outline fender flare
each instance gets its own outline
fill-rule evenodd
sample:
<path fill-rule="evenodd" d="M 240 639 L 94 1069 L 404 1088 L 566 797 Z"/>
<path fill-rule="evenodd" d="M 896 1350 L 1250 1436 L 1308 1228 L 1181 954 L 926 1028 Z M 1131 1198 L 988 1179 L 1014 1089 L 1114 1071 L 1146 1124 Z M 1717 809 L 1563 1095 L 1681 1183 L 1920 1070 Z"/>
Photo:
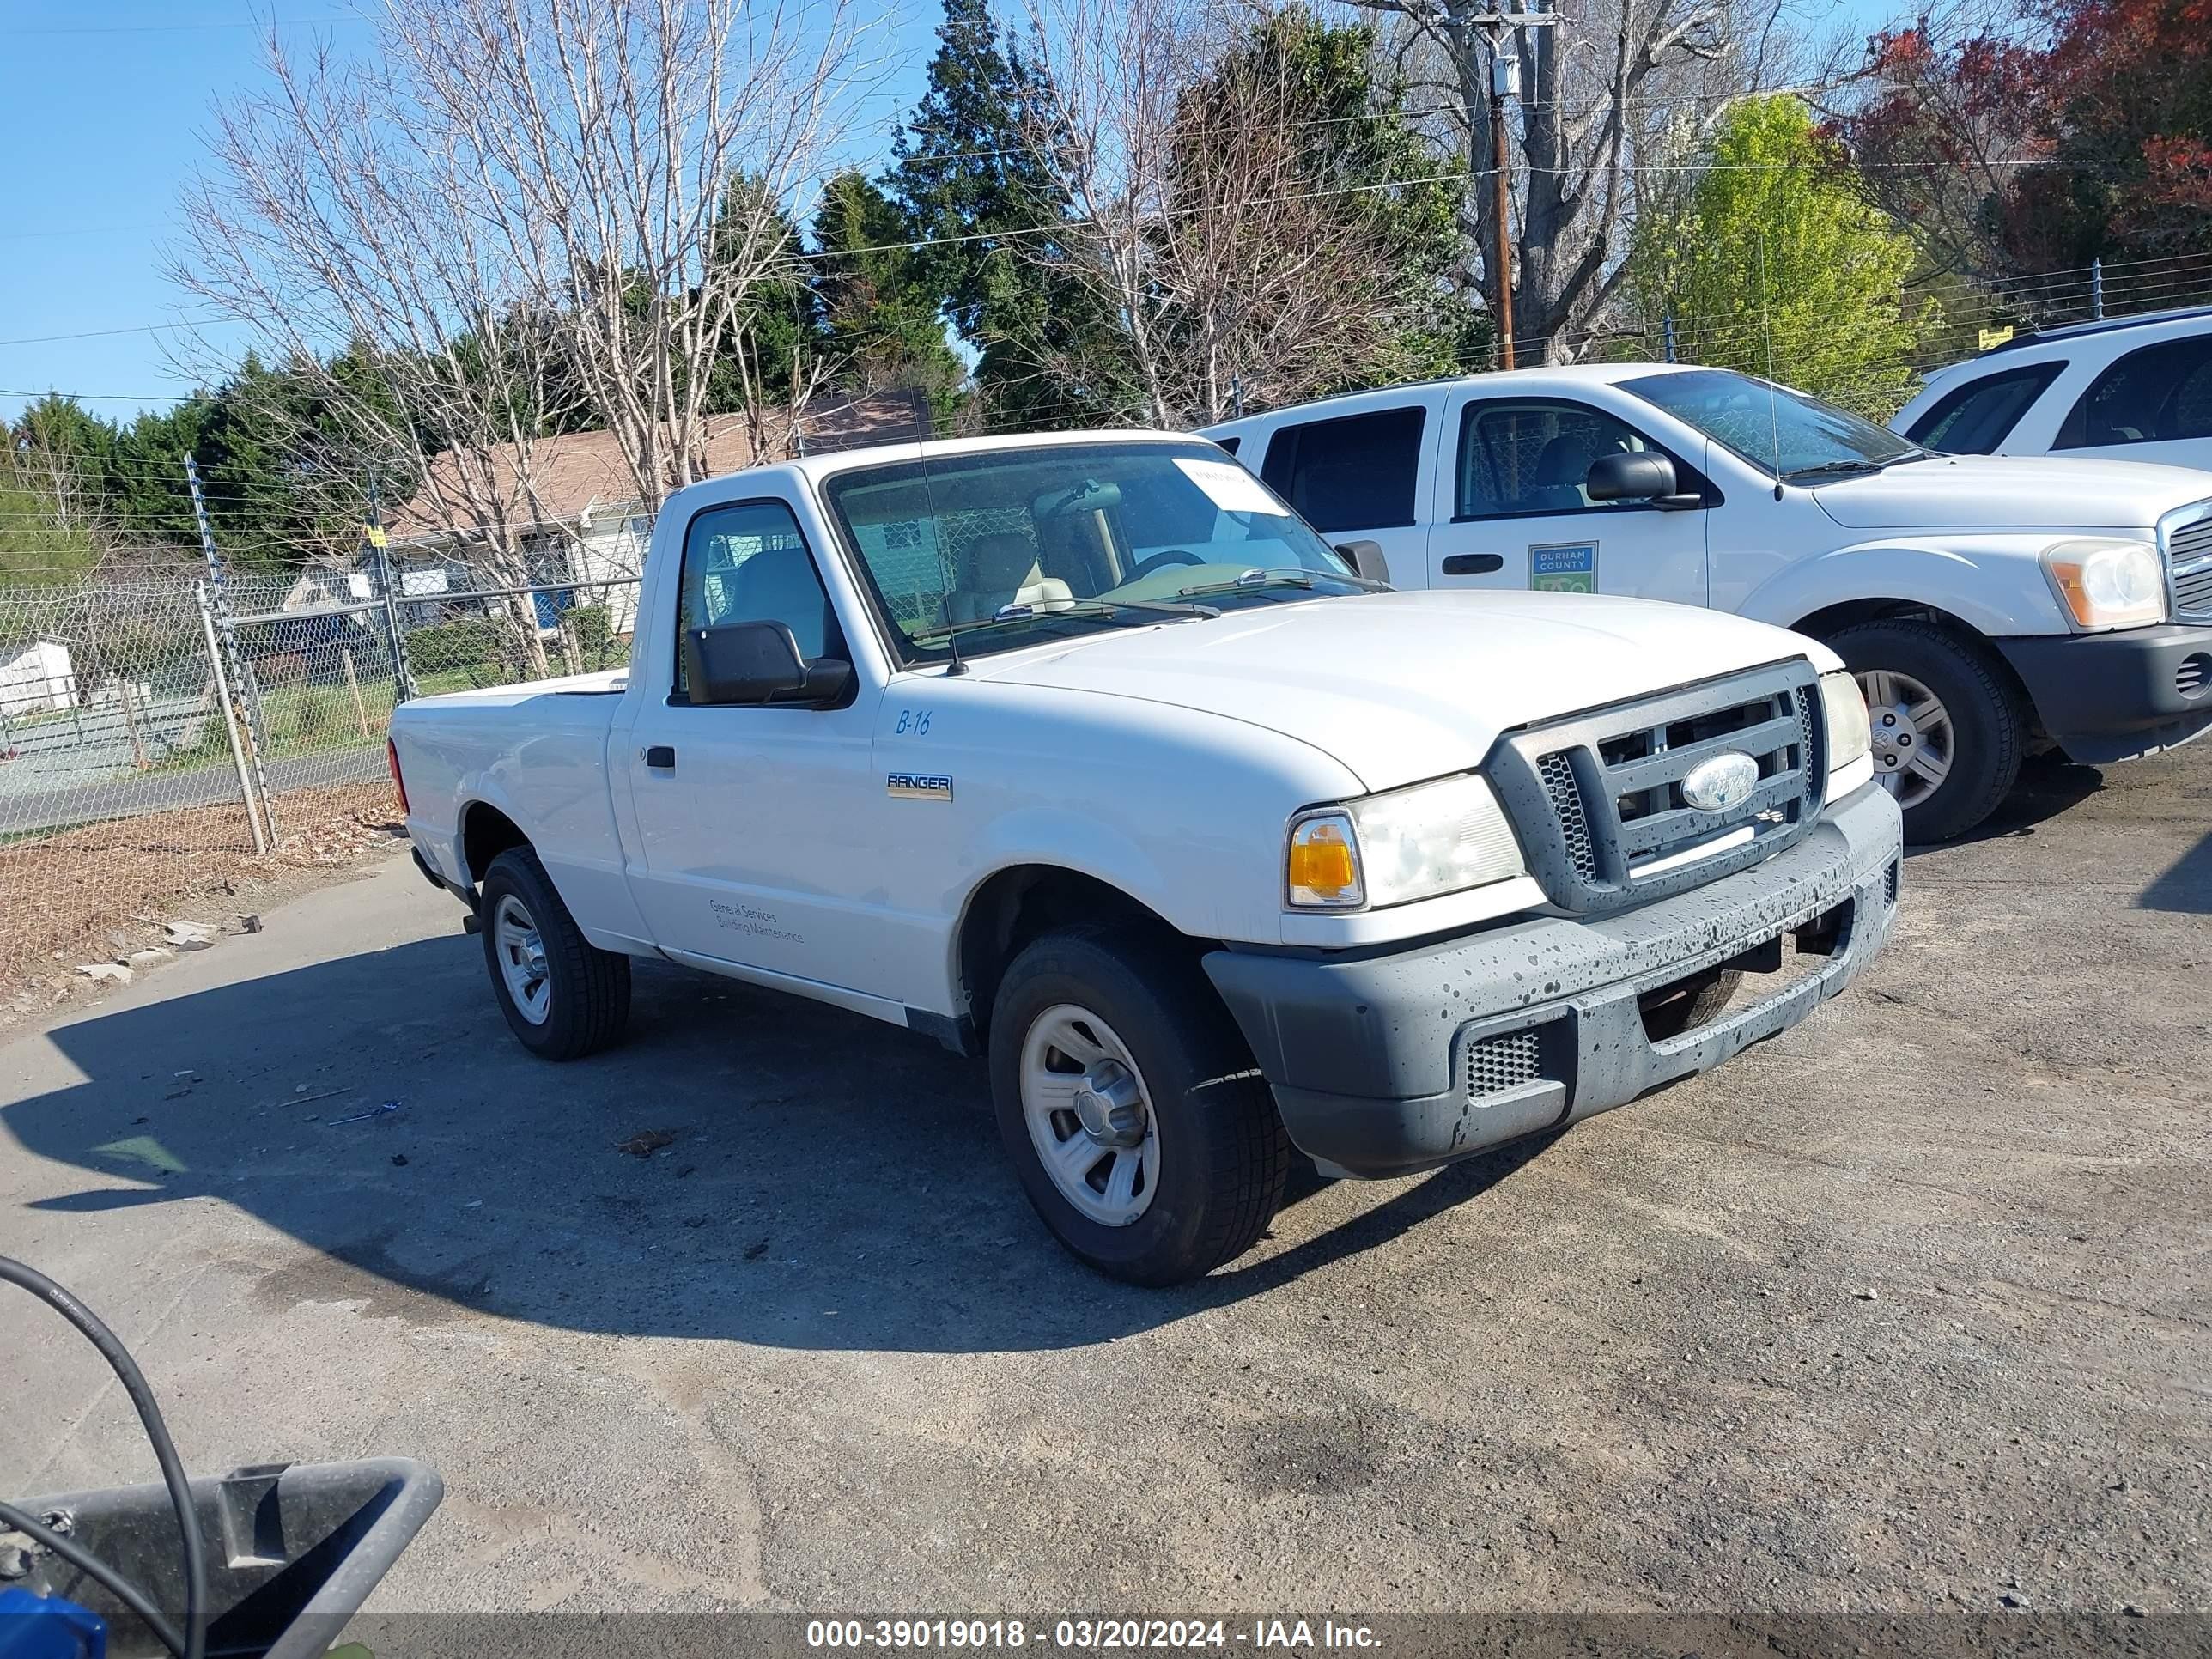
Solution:
<path fill-rule="evenodd" d="M 2039 568 L 2032 589 L 2021 581 L 2017 552 L 1987 556 L 1906 543 L 1878 542 L 1847 545 L 1790 563 L 1751 592 L 1736 609 L 1747 617 L 1793 629 L 1824 611 L 1856 605 L 1921 607 L 1945 614 L 1989 639 L 2069 632 Z"/>

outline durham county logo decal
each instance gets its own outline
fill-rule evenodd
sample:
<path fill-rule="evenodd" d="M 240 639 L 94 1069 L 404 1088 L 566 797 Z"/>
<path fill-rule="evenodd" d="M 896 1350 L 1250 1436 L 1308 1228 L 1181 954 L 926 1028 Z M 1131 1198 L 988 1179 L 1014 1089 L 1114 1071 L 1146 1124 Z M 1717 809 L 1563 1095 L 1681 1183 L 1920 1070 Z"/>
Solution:
<path fill-rule="evenodd" d="M 1759 781 L 1759 764 L 1750 755 L 1733 750 L 1711 758 L 1692 769 L 1681 781 L 1682 798 L 1689 806 L 1702 811 L 1720 813 L 1739 805 L 1751 795 Z"/>

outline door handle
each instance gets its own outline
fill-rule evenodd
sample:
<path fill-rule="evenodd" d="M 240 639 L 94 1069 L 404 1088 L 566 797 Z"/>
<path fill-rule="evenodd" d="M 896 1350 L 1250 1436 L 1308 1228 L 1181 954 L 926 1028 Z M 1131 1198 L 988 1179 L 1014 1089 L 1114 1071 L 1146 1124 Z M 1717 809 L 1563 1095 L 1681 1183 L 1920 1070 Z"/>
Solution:
<path fill-rule="evenodd" d="M 1502 556 L 1492 554 L 1464 554 L 1446 556 L 1442 562 L 1441 571 L 1446 575 L 1468 575 L 1492 574 L 1503 569 L 1504 561 Z"/>
<path fill-rule="evenodd" d="M 649 769 L 672 770 L 676 765 L 676 750 L 671 745 L 655 745 L 646 748 L 643 752 L 644 762 Z"/>

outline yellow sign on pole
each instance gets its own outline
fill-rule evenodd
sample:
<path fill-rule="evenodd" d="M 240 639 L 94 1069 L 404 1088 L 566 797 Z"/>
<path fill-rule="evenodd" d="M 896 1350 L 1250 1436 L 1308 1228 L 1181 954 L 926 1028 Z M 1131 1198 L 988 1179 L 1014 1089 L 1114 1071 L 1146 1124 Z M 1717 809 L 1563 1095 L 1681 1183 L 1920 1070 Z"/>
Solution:
<path fill-rule="evenodd" d="M 384 550 L 388 544 L 386 533 L 381 526 L 370 526 L 366 527 L 366 539 L 370 546 Z"/>
<path fill-rule="evenodd" d="M 1979 331 L 1979 349 L 1985 351 L 2008 342 L 2014 337 L 2015 331 L 2013 326 L 2008 325 L 1998 329 L 1983 329 Z"/>

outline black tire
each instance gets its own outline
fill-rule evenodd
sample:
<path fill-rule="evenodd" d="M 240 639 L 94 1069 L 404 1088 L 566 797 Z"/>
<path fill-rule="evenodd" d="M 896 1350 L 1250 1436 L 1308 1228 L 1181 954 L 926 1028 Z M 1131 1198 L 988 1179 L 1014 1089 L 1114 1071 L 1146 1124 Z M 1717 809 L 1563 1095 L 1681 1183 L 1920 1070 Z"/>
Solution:
<path fill-rule="evenodd" d="M 1741 969 L 1715 969 L 1678 983 L 1640 1011 L 1648 1039 L 1663 1042 L 1711 1022 L 1722 1012 L 1741 983 L 1744 975 Z"/>
<path fill-rule="evenodd" d="M 1887 672 L 1907 675 L 1936 695 L 1950 716 L 1953 744 L 1949 769 L 1941 783 L 1918 800 L 1904 806 L 1904 836 L 1908 844 L 1934 844 L 1962 836 L 1979 824 L 2003 801 L 2017 779 L 2027 743 L 2027 723 L 2019 697 L 2001 661 L 1980 641 L 1933 623 L 1901 619 L 1860 623 L 1838 630 L 1827 641 L 1856 675 Z M 1882 757 L 1876 755 L 1877 775 L 1882 773 Z"/>
<path fill-rule="evenodd" d="M 559 1061 L 580 1059 L 618 1042 L 626 1027 L 631 1000 L 630 966 L 627 956 L 599 950 L 586 940 L 533 850 L 516 847 L 494 859 L 481 884 L 479 911 L 487 968 L 500 1008 L 518 1042 L 539 1058 Z M 502 901 L 511 898 L 519 903 L 539 934 L 550 994 L 543 1019 L 534 1020 L 518 1005 L 502 968 L 499 921 Z"/>
<path fill-rule="evenodd" d="M 1186 952 L 1139 930 L 1083 925 L 1045 935 L 1025 947 L 1006 969 L 995 997 L 988 1046 L 992 1093 L 1001 1137 L 1026 1194 L 1047 1226 L 1075 1256 L 1109 1277 L 1143 1285 L 1164 1286 L 1194 1279 L 1243 1253 L 1261 1237 L 1280 1204 L 1292 1153 L 1269 1089 L 1202 971 Z M 1150 1124 L 1158 1139 L 1158 1182 L 1140 1216 L 1125 1224 L 1109 1224 L 1084 1215 L 1058 1188 L 1030 1133 L 1022 1095 L 1022 1053 L 1033 1024 L 1059 1005 L 1074 1005 L 1103 1019 L 1125 1045 L 1146 1086 Z"/>

